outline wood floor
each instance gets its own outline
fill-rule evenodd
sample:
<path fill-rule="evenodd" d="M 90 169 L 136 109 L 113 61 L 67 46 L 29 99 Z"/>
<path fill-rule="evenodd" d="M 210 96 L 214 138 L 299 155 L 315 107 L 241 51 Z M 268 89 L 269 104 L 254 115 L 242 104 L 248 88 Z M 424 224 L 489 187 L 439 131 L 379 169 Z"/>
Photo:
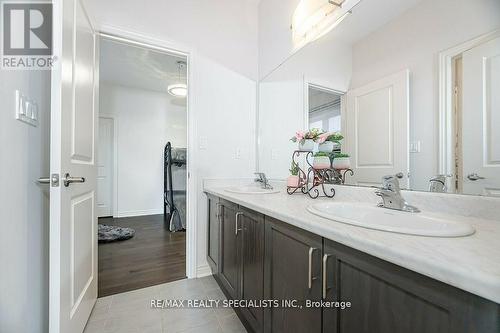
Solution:
<path fill-rule="evenodd" d="M 122 218 L 99 218 L 99 223 L 133 228 L 136 232 L 132 239 L 118 242 L 99 244 L 98 249 L 98 267 L 99 271 L 98 280 L 98 296 L 101 297 L 182 279 L 186 277 L 185 266 L 186 249 L 185 240 L 185 232 L 178 232 L 172 233 L 164 228 L 163 214 L 146 216 Z"/>

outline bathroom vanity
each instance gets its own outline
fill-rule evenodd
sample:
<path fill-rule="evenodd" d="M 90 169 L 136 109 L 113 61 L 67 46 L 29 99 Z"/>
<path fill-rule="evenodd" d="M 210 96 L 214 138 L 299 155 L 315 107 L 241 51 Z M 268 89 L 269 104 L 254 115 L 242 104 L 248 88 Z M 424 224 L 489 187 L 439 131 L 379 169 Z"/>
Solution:
<path fill-rule="evenodd" d="M 309 213 L 306 208 L 313 203 L 342 198 L 313 200 L 300 195 L 288 196 L 284 192 L 272 194 L 239 194 L 224 190 L 224 186 L 214 184 L 204 185 L 208 198 L 208 261 L 216 280 L 229 299 L 246 300 L 295 300 L 304 308 L 262 307 L 235 308 L 236 312 L 249 331 L 256 332 L 440 332 L 500 332 L 500 263 L 493 264 L 498 260 L 499 245 L 485 243 L 488 237 L 498 236 L 500 227 L 491 221 L 474 222 L 475 234 L 467 237 L 445 238 L 414 236 L 367 229 L 325 219 Z M 305 300 L 320 302 L 350 302 L 351 306 L 341 309 L 333 303 L 306 309 Z"/>

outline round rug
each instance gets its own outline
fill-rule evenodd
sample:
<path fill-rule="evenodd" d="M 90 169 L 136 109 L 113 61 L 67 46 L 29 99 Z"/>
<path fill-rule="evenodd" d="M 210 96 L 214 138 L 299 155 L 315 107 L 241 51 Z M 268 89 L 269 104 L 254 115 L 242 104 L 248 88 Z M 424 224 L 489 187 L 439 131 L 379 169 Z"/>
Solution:
<path fill-rule="evenodd" d="M 111 226 L 103 224 L 98 224 L 98 241 L 101 243 L 117 241 L 121 241 L 129 239 L 133 237 L 135 233 L 134 229 L 116 226 Z"/>

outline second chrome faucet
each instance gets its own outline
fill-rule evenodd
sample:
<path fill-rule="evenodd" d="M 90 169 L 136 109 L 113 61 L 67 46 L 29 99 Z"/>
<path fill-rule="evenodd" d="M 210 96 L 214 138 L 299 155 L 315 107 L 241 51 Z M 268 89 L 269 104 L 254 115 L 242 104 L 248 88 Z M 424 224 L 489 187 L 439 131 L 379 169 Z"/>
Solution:
<path fill-rule="evenodd" d="M 399 179 L 403 177 L 403 173 L 397 173 L 399 174 L 384 176 L 382 179 L 382 188 L 376 190 L 374 193 L 382 198 L 382 202 L 379 203 L 378 206 L 384 208 L 403 211 L 408 212 L 420 212 L 420 210 L 416 207 L 408 204 L 402 196 L 399 184 Z"/>
<path fill-rule="evenodd" d="M 255 174 L 257 177 L 255 180 L 255 182 L 259 182 L 263 185 L 260 186 L 264 189 L 268 189 L 272 190 L 273 188 L 269 183 L 269 182 L 265 174 L 265 173 L 260 172 L 256 172 Z"/>

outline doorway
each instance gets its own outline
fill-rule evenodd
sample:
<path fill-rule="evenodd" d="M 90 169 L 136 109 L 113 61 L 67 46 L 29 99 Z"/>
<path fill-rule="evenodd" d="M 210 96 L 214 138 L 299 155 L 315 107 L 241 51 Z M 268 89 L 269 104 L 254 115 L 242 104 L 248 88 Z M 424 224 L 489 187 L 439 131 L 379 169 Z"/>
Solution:
<path fill-rule="evenodd" d="M 342 97 L 344 93 L 322 87 L 316 85 L 308 84 L 307 98 L 308 104 L 307 110 L 308 118 L 307 124 L 309 129 L 315 129 L 313 128 L 321 129 L 326 132 L 342 132 L 342 119 L 341 115 L 342 111 Z"/>
<path fill-rule="evenodd" d="M 102 297 L 186 278 L 187 152 L 187 59 L 185 55 L 149 47 L 111 36 L 103 35 L 100 40 L 99 95 L 99 132 L 97 158 L 98 169 L 97 200 L 99 231 L 98 262 L 98 296 Z"/>
<path fill-rule="evenodd" d="M 495 93 L 499 89 L 500 80 L 498 75 L 500 67 L 500 31 L 494 31 L 444 51 L 440 55 L 440 175 L 442 183 L 441 190 L 445 192 L 492 196 L 500 196 L 500 179 L 499 175 L 500 159 L 500 144 L 498 146 L 500 105 Z"/>

